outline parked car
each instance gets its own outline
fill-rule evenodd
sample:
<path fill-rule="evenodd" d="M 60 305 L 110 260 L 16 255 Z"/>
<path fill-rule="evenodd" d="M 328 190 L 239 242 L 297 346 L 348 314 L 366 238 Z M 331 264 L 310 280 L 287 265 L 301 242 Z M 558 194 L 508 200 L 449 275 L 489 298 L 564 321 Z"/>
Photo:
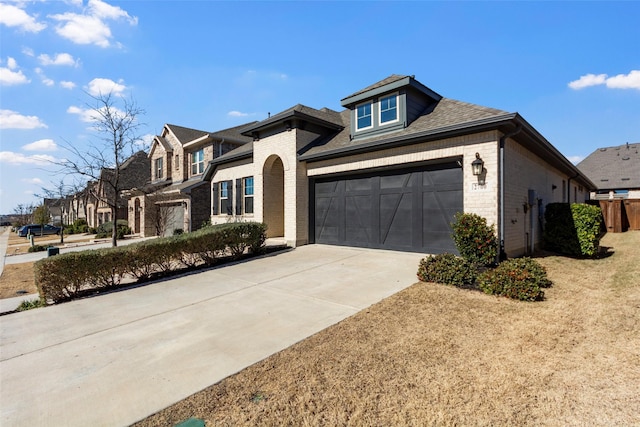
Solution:
<path fill-rule="evenodd" d="M 49 224 L 45 224 L 43 229 L 40 224 L 31 224 L 21 227 L 18 231 L 18 237 L 25 237 L 29 234 L 36 235 L 34 236 L 45 235 L 60 234 L 61 228 Z"/>

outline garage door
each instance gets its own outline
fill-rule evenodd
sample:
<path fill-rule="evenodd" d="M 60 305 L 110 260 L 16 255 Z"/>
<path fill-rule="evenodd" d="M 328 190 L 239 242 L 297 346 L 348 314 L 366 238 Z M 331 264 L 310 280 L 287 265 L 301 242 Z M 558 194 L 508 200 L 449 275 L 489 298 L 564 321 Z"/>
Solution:
<path fill-rule="evenodd" d="M 180 229 L 184 231 L 184 209 L 182 205 L 171 205 L 165 207 L 166 211 L 165 214 L 166 222 L 166 226 L 164 234 L 165 237 L 173 235 L 176 229 Z"/>
<path fill-rule="evenodd" d="M 429 165 L 416 168 L 316 179 L 311 186 L 313 192 L 312 229 L 316 243 L 422 252 L 429 253 L 457 252 L 451 236 L 451 223 L 456 212 L 463 211 L 463 181 L 462 168 L 455 162 L 445 164 Z"/>

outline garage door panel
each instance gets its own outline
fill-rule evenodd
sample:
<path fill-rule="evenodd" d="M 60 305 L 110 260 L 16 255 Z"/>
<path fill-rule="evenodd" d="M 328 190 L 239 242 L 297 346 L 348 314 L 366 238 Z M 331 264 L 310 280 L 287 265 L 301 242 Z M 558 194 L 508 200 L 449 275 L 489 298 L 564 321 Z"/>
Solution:
<path fill-rule="evenodd" d="M 371 209 L 372 205 L 371 200 L 371 196 L 352 196 L 346 198 L 345 208 L 346 212 L 345 220 L 346 224 L 345 231 L 345 239 L 356 244 L 366 244 L 372 240 L 372 229 L 370 220 L 372 213 Z"/>
<path fill-rule="evenodd" d="M 451 237 L 451 223 L 456 212 L 463 211 L 462 170 L 455 162 L 444 165 L 433 165 L 415 168 L 322 179 L 314 182 L 315 201 L 313 216 L 315 223 L 315 242 L 322 243 L 378 248 L 419 251 L 429 253 L 456 252 Z"/>

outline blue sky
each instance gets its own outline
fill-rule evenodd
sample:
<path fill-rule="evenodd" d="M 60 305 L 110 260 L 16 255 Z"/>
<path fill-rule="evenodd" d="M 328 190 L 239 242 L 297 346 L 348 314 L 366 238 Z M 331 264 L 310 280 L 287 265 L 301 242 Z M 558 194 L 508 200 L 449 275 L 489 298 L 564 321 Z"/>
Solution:
<path fill-rule="evenodd" d="M 65 1 L 0 1 L 0 213 L 10 213 L 18 203 L 38 203 L 35 195 L 62 179 L 48 162 L 69 155 L 62 147 L 68 142 L 81 149 L 97 138 L 83 114 L 91 100 L 88 94 L 109 91 L 135 101 L 145 112 L 139 134 L 149 136 L 160 132 L 165 122 L 210 132 L 264 118 L 299 103 L 316 108 L 329 107 L 340 111 L 340 99 L 391 74 L 409 74 L 443 96 L 520 114 L 573 162 L 585 157 L 597 148 L 640 141 L 640 2 L 262 2 L 69 0 Z"/>

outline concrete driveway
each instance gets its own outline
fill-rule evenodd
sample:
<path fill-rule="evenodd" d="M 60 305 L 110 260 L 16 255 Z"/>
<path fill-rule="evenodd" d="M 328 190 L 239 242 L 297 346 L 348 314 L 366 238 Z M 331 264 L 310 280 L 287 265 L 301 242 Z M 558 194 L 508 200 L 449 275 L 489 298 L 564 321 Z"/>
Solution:
<path fill-rule="evenodd" d="M 26 425 L 31 426 L 127 426 L 325 328 L 414 283 L 421 254 L 313 245 L 307 245 L 294 250 L 123 291 L 46 308 L 0 316 L 0 424 L 4 426 Z"/>

